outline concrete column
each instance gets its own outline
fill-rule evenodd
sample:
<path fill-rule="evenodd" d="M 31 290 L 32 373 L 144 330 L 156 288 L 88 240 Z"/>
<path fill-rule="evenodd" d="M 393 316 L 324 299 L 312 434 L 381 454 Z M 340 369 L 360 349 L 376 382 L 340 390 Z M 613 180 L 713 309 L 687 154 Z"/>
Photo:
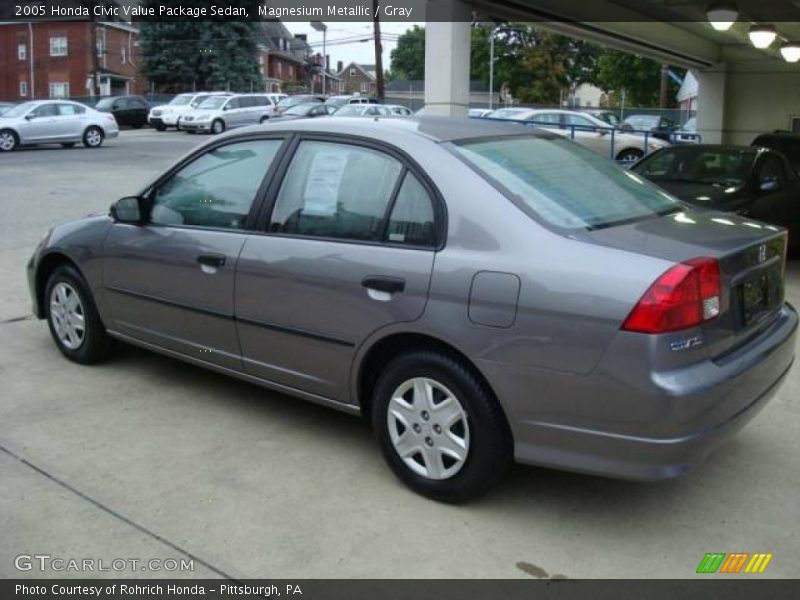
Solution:
<path fill-rule="evenodd" d="M 725 125 L 726 91 L 727 71 L 725 65 L 721 64 L 707 70 L 694 72 L 698 85 L 697 129 L 704 143 L 723 143 L 725 139 Z"/>
<path fill-rule="evenodd" d="M 471 39 L 470 32 L 471 10 L 468 4 L 457 0 L 427 0 L 426 13 L 425 82 L 425 100 L 426 114 L 432 114 L 448 116 L 466 116 L 469 104 L 469 84 Z"/>

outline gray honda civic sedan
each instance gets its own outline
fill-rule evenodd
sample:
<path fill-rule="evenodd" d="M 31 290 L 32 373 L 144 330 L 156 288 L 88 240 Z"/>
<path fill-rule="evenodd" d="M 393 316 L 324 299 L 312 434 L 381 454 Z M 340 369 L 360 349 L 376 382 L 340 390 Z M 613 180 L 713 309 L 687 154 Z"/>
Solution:
<path fill-rule="evenodd" d="M 118 200 L 109 212 L 54 227 L 41 241 L 27 267 L 35 314 L 46 320 L 59 351 L 79 364 L 105 358 L 115 338 L 304 399 L 369 418 L 389 467 L 412 489 L 440 501 L 464 501 L 490 489 L 513 461 L 630 479 L 655 480 L 681 475 L 702 461 L 713 447 L 752 418 L 775 392 L 793 362 L 798 315 L 784 300 L 785 230 L 726 213 L 694 212 L 637 175 L 558 135 L 512 124 L 426 117 L 417 119 L 314 119 L 268 124 L 223 135 L 192 151 L 136 195 Z"/>

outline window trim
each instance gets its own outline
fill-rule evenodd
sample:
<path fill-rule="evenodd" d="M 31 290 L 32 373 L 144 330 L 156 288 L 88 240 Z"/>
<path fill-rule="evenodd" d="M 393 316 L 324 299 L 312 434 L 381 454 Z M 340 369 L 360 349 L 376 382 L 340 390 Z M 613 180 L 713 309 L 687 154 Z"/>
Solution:
<path fill-rule="evenodd" d="M 64 57 L 68 56 L 68 51 L 69 45 L 68 40 L 68 36 L 64 35 L 51 35 L 49 38 L 49 57 Z M 64 40 L 63 49 L 63 53 L 54 53 L 54 46 L 53 42 L 56 40 Z"/>
<path fill-rule="evenodd" d="M 23 61 L 27 60 L 27 44 L 24 42 L 18 42 L 17 49 L 17 58 L 19 61 Z"/>
<path fill-rule="evenodd" d="M 275 132 L 268 135 L 261 134 L 238 137 L 234 139 L 227 139 L 199 148 L 186 157 L 145 187 L 138 195 L 145 200 L 145 213 L 142 227 L 162 227 L 178 229 L 225 232 L 232 233 L 253 232 L 265 198 L 265 194 L 282 160 L 292 136 L 284 132 Z M 152 223 L 149 216 L 153 206 L 155 191 L 180 171 L 206 154 L 221 148 L 234 144 L 250 142 L 266 141 L 277 140 L 282 142 L 256 191 L 252 204 L 241 228 L 219 227 L 177 224 Z"/>
<path fill-rule="evenodd" d="M 396 147 L 378 140 L 345 134 L 316 132 L 294 133 L 293 139 L 282 157 L 280 167 L 269 187 L 265 201 L 256 223 L 255 234 L 277 237 L 283 237 L 315 241 L 399 248 L 411 250 L 441 251 L 446 245 L 448 216 L 445 203 L 440 193 L 428 175 L 408 154 Z M 269 226 L 278 195 L 299 146 L 303 141 L 313 141 L 345 144 L 359 146 L 386 154 L 399 161 L 403 167 L 395 184 L 389 203 L 392 207 L 400 189 L 403 176 L 409 171 L 415 175 L 428 194 L 431 201 L 434 215 L 434 245 L 423 246 L 387 241 L 359 240 L 333 237 L 305 235 L 269 231 Z M 388 219 L 384 224 L 383 238 L 385 238 L 385 228 L 388 224 Z"/>

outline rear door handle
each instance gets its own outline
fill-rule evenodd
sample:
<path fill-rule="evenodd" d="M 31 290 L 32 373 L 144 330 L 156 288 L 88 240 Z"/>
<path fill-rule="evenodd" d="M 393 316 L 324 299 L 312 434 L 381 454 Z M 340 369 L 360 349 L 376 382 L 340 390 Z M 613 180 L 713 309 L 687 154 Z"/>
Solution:
<path fill-rule="evenodd" d="M 405 288 L 405 280 L 401 278 L 390 277 L 386 276 L 368 276 L 363 279 L 361 283 L 363 287 L 392 294 L 403 292 Z"/>
<path fill-rule="evenodd" d="M 226 259 L 224 255 L 218 254 L 202 254 L 197 257 L 197 262 L 203 265 L 214 267 L 220 267 L 224 266 Z"/>

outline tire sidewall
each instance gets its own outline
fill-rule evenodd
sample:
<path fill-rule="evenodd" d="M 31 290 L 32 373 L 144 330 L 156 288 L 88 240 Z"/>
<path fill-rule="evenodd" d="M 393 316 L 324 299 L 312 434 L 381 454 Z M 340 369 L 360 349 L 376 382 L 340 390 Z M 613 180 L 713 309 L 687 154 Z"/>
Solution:
<path fill-rule="evenodd" d="M 216 135 L 223 133 L 226 129 L 226 125 L 221 119 L 217 119 L 212 122 L 211 129 L 211 133 Z M 218 129 L 218 125 L 220 126 Z"/>
<path fill-rule="evenodd" d="M 643 157 L 643 153 L 635 150 L 624 150 L 618 155 L 617 160 L 626 164 L 632 164 L 639 160 Z M 631 157 L 632 159 L 625 160 L 626 157 Z"/>
<path fill-rule="evenodd" d="M 403 355 L 389 363 L 379 378 L 374 389 L 372 408 L 372 425 L 385 459 L 396 475 L 407 485 L 417 492 L 436 500 L 455 503 L 468 500 L 483 493 L 492 487 L 504 472 L 510 461 L 510 437 L 503 417 L 499 418 L 497 413 L 492 414 L 494 399 L 467 369 L 457 361 L 436 353 L 418 352 Z M 413 472 L 396 452 L 391 441 L 387 420 L 387 412 L 392 393 L 404 382 L 415 377 L 425 377 L 435 380 L 445 386 L 456 396 L 467 416 L 470 439 L 470 446 L 466 461 L 459 471 L 450 478 L 442 480 L 432 480 Z"/>
<path fill-rule="evenodd" d="M 103 357 L 108 345 L 108 338 L 92 297 L 82 276 L 73 267 L 65 265 L 56 269 L 49 277 L 45 290 L 44 301 L 45 315 L 52 337 L 61 353 L 69 359 L 79 363 L 88 364 L 96 361 Z M 63 345 L 55 330 L 50 313 L 51 298 L 53 290 L 57 284 L 62 282 L 68 284 L 77 292 L 83 309 L 85 330 L 83 343 L 77 349 L 70 349 Z"/>

